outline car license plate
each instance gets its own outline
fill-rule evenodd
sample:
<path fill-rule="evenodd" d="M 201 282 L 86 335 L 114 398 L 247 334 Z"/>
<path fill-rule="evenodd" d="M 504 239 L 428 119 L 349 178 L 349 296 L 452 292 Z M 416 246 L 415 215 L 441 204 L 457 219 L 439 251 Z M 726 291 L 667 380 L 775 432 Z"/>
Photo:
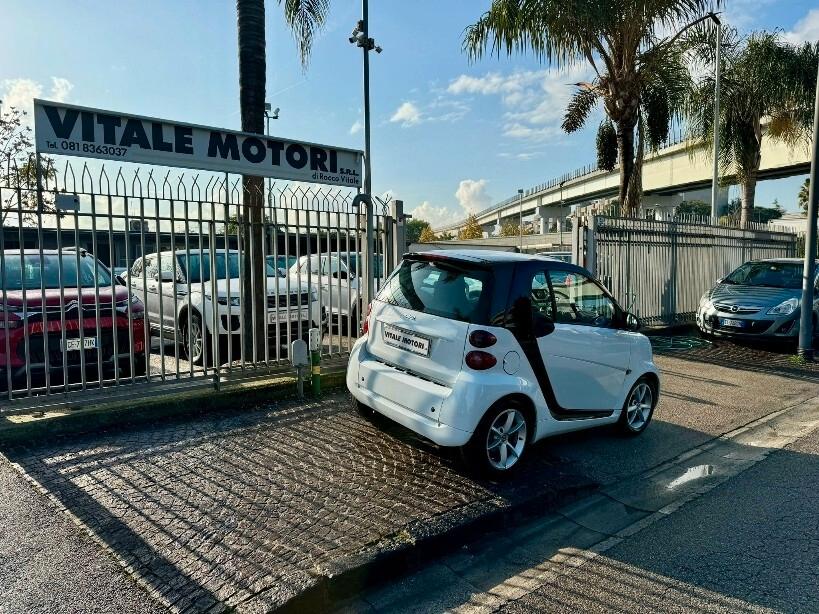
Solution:
<path fill-rule="evenodd" d="M 268 323 L 273 324 L 283 322 L 304 320 L 308 319 L 308 309 L 290 309 L 289 314 L 287 310 L 281 310 L 277 312 L 269 312 L 268 317 Z"/>
<path fill-rule="evenodd" d="M 97 347 L 97 337 L 86 337 L 82 339 L 77 338 L 61 340 L 61 349 L 64 351 L 77 351 L 83 348 L 88 349 L 93 349 Z"/>
<path fill-rule="evenodd" d="M 745 324 L 744 320 L 722 318 L 720 322 L 722 326 L 738 328 L 743 328 Z"/>
<path fill-rule="evenodd" d="M 404 350 L 423 356 L 429 356 L 430 340 L 425 337 L 412 333 L 391 325 L 384 325 L 383 330 L 383 340 L 385 344 Z"/>

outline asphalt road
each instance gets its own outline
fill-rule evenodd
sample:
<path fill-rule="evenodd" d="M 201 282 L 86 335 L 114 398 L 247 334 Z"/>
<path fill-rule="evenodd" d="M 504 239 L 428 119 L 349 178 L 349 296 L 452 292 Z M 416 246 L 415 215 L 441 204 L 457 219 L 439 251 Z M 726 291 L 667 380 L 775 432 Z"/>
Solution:
<path fill-rule="evenodd" d="M 66 612 L 151 614 L 167 611 L 150 598 L 106 552 L 64 515 L 56 512 L 54 506 L 3 459 L 0 463 L 0 520 L 0 613 L 42 612 Z"/>
<path fill-rule="evenodd" d="M 760 611 L 819 612 L 819 432 L 815 431 L 795 444 L 778 452 L 687 506 L 554 582 L 549 583 L 502 609 L 506 612 L 628 612 L 651 611 L 678 612 L 745 612 Z"/>

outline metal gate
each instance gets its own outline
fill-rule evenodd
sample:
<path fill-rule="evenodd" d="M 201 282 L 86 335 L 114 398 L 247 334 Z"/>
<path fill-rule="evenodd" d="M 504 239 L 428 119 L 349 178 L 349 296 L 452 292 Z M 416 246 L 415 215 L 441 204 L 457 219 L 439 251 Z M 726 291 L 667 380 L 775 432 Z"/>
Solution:
<path fill-rule="evenodd" d="M 598 216 L 586 220 L 575 233 L 576 259 L 594 273 L 610 290 L 623 306 L 637 315 L 648 324 L 666 324 L 683 321 L 693 321 L 702 294 L 712 286 L 717 278 L 722 278 L 744 262 L 754 259 L 796 256 L 797 238 L 793 233 L 772 231 L 761 225 L 744 229 L 713 225 L 704 222 L 671 220 L 666 221 Z"/>
<path fill-rule="evenodd" d="M 42 396 L 65 395 L 78 400 L 80 392 L 121 390 L 144 395 L 146 385 L 181 381 L 219 384 L 220 379 L 265 375 L 286 365 L 291 341 L 307 337 L 310 328 L 321 329 L 321 354 L 330 357 L 347 354 L 358 333 L 363 309 L 362 261 L 364 210 L 352 205 L 356 191 L 270 181 L 264 184 L 262 233 L 265 270 L 252 294 L 264 293 L 265 312 L 259 314 L 245 295 L 242 251 L 248 248 L 242 241 L 247 225 L 241 176 L 211 173 L 185 173 L 155 167 L 47 161 L 38 169 L 34 156 L 23 164 L 11 159 L 5 162 L 0 185 L 0 291 L 4 300 L 0 328 L 0 387 L 4 405 L 47 401 Z M 399 259 L 400 202 L 374 199 L 374 274 L 376 287 Z M 252 338 L 253 353 L 243 352 L 248 318 L 266 327 L 266 338 Z"/>

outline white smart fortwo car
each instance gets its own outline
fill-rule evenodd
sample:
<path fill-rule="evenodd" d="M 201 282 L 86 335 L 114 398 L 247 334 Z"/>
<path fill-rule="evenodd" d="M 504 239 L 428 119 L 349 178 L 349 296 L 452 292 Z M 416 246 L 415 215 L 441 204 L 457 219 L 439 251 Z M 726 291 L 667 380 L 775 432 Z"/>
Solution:
<path fill-rule="evenodd" d="M 658 399 L 659 378 L 648 339 L 638 332 L 638 318 L 623 311 L 608 291 L 580 267 L 540 256 L 490 251 L 445 251 L 407 254 L 369 307 L 361 338 L 353 345 L 347 375 L 347 385 L 361 412 L 377 411 L 441 446 L 460 446 L 468 463 L 484 473 L 502 475 L 516 467 L 531 443 L 550 435 L 616 423 L 625 434 L 639 434 L 647 427 Z"/>

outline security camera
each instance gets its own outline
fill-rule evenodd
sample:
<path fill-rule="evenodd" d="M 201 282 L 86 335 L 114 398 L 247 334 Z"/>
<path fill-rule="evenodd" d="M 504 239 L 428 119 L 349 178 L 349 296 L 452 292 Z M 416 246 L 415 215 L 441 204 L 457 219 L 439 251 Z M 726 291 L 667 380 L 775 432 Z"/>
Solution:
<path fill-rule="evenodd" d="M 376 46 L 375 49 L 376 53 L 380 54 L 383 50 L 382 47 L 378 46 Z"/>
<path fill-rule="evenodd" d="M 356 43 L 356 39 L 357 41 L 355 34 L 357 33 L 354 33 L 354 35 L 349 37 L 348 41 L 352 44 Z"/>

